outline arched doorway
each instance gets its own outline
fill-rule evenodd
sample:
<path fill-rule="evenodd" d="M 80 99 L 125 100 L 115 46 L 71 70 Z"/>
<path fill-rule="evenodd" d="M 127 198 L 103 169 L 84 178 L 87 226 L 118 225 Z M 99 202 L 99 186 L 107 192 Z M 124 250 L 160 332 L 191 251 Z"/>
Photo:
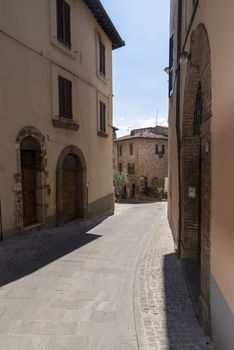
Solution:
<path fill-rule="evenodd" d="M 79 218 L 83 218 L 86 216 L 87 208 L 87 199 L 86 176 L 86 168 L 84 158 L 81 152 L 77 147 L 73 146 L 69 146 L 63 150 L 59 158 L 57 169 L 57 210 L 58 224 L 61 225 L 72 220 Z"/>
<path fill-rule="evenodd" d="M 83 186 L 82 169 L 80 161 L 73 153 L 67 155 L 64 161 L 63 166 L 63 177 L 62 181 L 63 199 L 63 214 L 64 222 L 70 221 L 74 219 L 83 217 Z"/>
<path fill-rule="evenodd" d="M 181 240 L 180 244 L 182 257 L 196 259 L 200 270 L 200 302 L 201 318 L 206 329 L 209 333 L 210 323 L 210 219 L 211 169 L 211 156 L 210 152 L 211 134 L 212 101 L 211 84 L 211 70 L 210 47 L 207 32 L 204 25 L 200 24 L 192 34 L 190 44 L 191 61 L 188 63 L 185 87 L 182 128 L 181 168 L 182 185 L 181 183 L 182 199 L 182 225 Z"/>
<path fill-rule="evenodd" d="M 37 202 L 38 172 L 40 172 L 41 166 L 41 153 L 40 146 L 37 141 L 33 137 L 29 136 L 24 138 L 20 145 L 21 163 L 21 177 L 22 187 L 23 209 L 23 221 L 24 227 L 38 222 L 37 207 Z"/>
<path fill-rule="evenodd" d="M 45 225 L 47 216 L 47 200 L 49 185 L 47 182 L 48 177 L 47 164 L 47 160 L 46 156 L 47 152 L 46 147 L 46 140 L 43 134 L 37 129 L 31 126 L 24 126 L 19 132 L 16 138 L 16 167 L 17 171 L 14 175 L 15 205 L 15 212 L 16 226 L 21 234 L 25 229 L 32 224 L 37 223 L 37 227 L 41 228 Z"/>

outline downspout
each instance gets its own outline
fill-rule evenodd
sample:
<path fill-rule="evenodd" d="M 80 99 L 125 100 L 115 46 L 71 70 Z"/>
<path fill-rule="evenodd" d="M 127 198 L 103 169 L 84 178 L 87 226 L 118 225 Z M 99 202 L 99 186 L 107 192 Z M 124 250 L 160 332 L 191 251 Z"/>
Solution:
<path fill-rule="evenodd" d="M 176 85 L 176 129 L 177 139 L 178 161 L 178 179 L 179 201 L 179 220 L 178 224 L 179 234 L 179 239 L 178 252 L 179 258 L 181 255 L 181 242 L 182 234 L 181 230 L 182 226 L 182 210 L 181 212 L 182 207 L 181 200 L 182 200 L 181 187 L 181 142 L 180 119 L 180 111 L 181 113 L 180 102 L 181 94 L 180 87 L 181 81 L 180 70 L 180 66 L 181 44 L 181 40 L 182 18 L 182 0 L 178 0 L 178 16 L 177 39 L 177 69 L 176 76 L 177 74 Z"/>

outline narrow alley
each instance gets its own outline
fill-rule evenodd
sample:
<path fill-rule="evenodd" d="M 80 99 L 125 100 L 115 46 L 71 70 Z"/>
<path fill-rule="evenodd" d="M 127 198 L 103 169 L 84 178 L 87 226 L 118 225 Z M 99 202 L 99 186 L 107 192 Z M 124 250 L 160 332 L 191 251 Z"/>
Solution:
<path fill-rule="evenodd" d="M 174 253 L 174 245 L 166 218 L 166 203 L 140 203 L 133 204 L 117 204 L 115 215 L 111 217 L 79 223 L 73 222 L 61 228 L 55 228 L 21 237 L 15 237 L 2 242 L 0 256 L 1 283 L 0 294 L 0 350 L 86 350 L 185 349 L 211 349 L 210 340 L 206 337 L 195 316 L 184 279 L 181 263 Z"/>

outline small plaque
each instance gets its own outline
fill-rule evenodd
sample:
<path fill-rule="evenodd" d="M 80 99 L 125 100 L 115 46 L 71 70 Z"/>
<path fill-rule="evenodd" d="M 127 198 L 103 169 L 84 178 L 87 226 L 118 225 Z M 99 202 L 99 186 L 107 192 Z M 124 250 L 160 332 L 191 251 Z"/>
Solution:
<path fill-rule="evenodd" d="M 189 198 L 196 198 L 196 188 L 194 187 L 189 187 L 188 194 Z"/>

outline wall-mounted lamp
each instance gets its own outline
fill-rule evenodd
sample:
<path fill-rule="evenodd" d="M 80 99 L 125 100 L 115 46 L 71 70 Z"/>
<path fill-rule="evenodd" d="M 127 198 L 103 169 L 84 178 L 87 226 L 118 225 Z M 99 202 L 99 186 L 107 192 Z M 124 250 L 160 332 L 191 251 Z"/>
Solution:
<path fill-rule="evenodd" d="M 191 59 L 191 53 L 188 53 L 188 52 L 184 50 L 181 54 L 180 57 L 180 61 L 179 59 L 180 65 L 182 65 L 187 64 Z"/>

